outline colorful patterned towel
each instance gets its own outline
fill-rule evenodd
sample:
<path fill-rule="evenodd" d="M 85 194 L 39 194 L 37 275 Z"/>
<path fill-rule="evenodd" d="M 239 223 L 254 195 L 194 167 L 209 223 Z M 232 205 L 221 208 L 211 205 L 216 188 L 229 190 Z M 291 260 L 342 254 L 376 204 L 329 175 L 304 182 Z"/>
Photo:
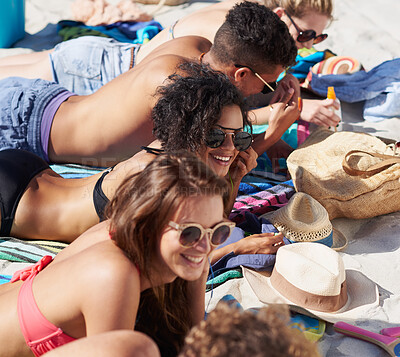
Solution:
<path fill-rule="evenodd" d="M 6 283 L 8 283 L 11 279 L 11 275 L 0 275 L 0 285 Z"/>
<path fill-rule="evenodd" d="M 54 165 L 50 165 L 51 169 L 53 170 L 60 175 L 65 178 L 80 178 L 90 176 L 98 173 L 107 168 L 80 165 L 76 164 L 62 164 L 64 165 L 56 164 L 52 164 Z"/>
<path fill-rule="evenodd" d="M 239 269 L 233 269 L 226 271 L 223 273 L 215 277 L 212 277 L 212 275 L 209 276 L 206 285 L 206 291 L 209 291 L 218 286 L 224 283 L 228 280 L 243 277 L 242 271 L 241 268 L 237 268 Z"/>
<path fill-rule="evenodd" d="M 54 241 L 32 240 L 21 240 L 16 238 L 10 237 L 2 237 L 0 240 L 0 259 L 5 260 L 12 262 L 35 263 L 39 260 L 45 255 L 49 255 L 54 256 L 64 248 L 68 244 Z"/>
<path fill-rule="evenodd" d="M 130 21 L 122 22 L 117 22 L 112 24 L 101 26 L 88 26 L 81 22 L 69 20 L 63 20 L 58 22 L 58 31 L 63 40 L 67 40 L 79 37 L 79 35 L 93 35 L 100 32 L 104 38 L 104 36 L 113 38 L 121 42 L 140 44 L 146 43 L 163 29 L 162 25 L 158 22 L 153 20 L 144 22 L 134 22 Z"/>
<path fill-rule="evenodd" d="M 303 332 L 305 336 L 309 341 L 316 342 L 323 337 L 326 328 L 326 324 L 324 321 L 291 311 L 289 326 Z M 225 303 L 229 306 L 235 309 L 244 310 L 241 304 L 236 300 L 234 296 L 229 294 L 222 296 L 219 301 L 221 301 Z M 255 314 L 259 313 L 260 308 L 251 308 L 246 311 L 251 311 Z"/>
<path fill-rule="evenodd" d="M 279 183 L 273 182 L 267 178 L 261 176 L 260 172 L 250 173 L 246 179 L 247 180 L 253 179 L 253 181 L 247 182 L 241 182 L 238 195 L 235 202 L 234 207 L 229 217 L 232 220 L 238 223 L 242 222 L 244 219 L 245 212 L 248 211 L 258 216 L 277 209 L 287 204 L 288 201 L 296 191 L 291 180 Z"/>

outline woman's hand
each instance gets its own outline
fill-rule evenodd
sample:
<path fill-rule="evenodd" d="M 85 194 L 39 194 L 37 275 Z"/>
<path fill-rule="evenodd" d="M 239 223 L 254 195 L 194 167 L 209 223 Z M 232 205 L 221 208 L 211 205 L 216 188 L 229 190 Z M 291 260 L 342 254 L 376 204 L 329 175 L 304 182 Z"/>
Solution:
<path fill-rule="evenodd" d="M 255 234 L 244 238 L 237 242 L 233 250 L 235 254 L 275 254 L 280 246 L 284 245 L 282 233 L 263 233 L 259 234 Z"/>
<path fill-rule="evenodd" d="M 340 121 L 340 117 L 335 114 L 330 108 L 333 106 L 335 109 L 339 109 L 340 105 L 332 99 L 326 99 L 322 100 L 316 99 L 306 99 L 302 101 L 304 102 L 303 109 L 300 116 L 302 120 L 321 126 L 326 127 L 336 127 Z"/>
<path fill-rule="evenodd" d="M 244 254 L 275 254 L 279 248 L 284 245 L 283 237 L 283 233 L 263 233 L 259 234 L 255 234 L 244 238 L 234 243 L 226 245 L 220 248 L 213 250 L 211 256 L 211 264 L 215 264 L 219 259 L 233 251 L 235 255 Z"/>
<path fill-rule="evenodd" d="M 238 186 L 243 177 L 249 172 L 257 166 L 257 153 L 250 147 L 244 151 L 240 151 L 236 158 L 232 164 L 229 170 L 230 176 L 232 180 L 233 184 Z"/>

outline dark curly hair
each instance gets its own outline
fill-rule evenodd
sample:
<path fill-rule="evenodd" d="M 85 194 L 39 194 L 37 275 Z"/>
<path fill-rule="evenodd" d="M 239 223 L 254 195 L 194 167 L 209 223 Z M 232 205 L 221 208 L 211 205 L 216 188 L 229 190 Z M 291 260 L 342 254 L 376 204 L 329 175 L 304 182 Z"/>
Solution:
<path fill-rule="evenodd" d="M 225 21 L 218 30 L 215 36 L 213 45 L 211 50 L 218 61 L 224 64 L 234 64 L 236 63 L 249 66 L 261 73 L 268 73 L 268 67 L 279 65 L 286 67 L 294 65 L 297 53 L 297 49 L 294 41 L 285 23 L 270 9 L 265 6 L 252 2 L 246 1 L 235 5 L 227 14 Z"/>
<path fill-rule="evenodd" d="M 154 122 L 153 135 L 162 143 L 162 147 L 167 151 L 187 150 L 196 153 L 205 142 L 206 133 L 220 120 L 223 108 L 230 105 L 237 105 L 241 110 L 243 118 L 243 126 L 251 126 L 247 116 L 247 110 L 242 96 L 238 89 L 230 82 L 227 76 L 212 69 L 207 65 L 185 61 L 178 66 L 177 72 L 169 76 L 167 84 L 157 89 L 156 95 L 160 96 L 152 111 L 152 118 Z"/>

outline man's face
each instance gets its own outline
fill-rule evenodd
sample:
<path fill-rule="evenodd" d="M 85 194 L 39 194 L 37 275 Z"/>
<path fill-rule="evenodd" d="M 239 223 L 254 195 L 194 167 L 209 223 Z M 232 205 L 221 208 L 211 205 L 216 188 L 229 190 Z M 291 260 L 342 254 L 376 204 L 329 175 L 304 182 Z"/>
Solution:
<path fill-rule="evenodd" d="M 234 83 L 242 93 L 246 97 L 255 94 L 259 93 L 264 89 L 265 84 L 257 75 L 257 74 L 267 83 L 271 82 L 275 82 L 279 76 L 284 70 L 283 66 L 278 65 L 274 68 L 272 72 L 270 71 L 267 73 L 262 73 L 256 72 L 248 67 L 241 67 L 236 70 L 234 77 L 235 81 Z"/>

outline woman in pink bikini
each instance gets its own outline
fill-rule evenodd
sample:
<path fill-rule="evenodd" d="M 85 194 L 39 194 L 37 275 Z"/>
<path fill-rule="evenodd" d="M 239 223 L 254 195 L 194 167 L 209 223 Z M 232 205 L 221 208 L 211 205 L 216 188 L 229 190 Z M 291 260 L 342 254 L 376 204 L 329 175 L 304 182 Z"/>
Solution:
<path fill-rule="evenodd" d="M 188 330 L 204 317 L 205 283 L 209 264 L 208 257 L 214 247 L 224 242 L 229 235 L 234 224 L 223 217 L 229 196 L 229 184 L 195 156 L 187 153 L 160 154 L 140 173 L 129 177 L 122 183 L 108 207 L 106 213 L 108 220 L 98 224 L 83 234 L 53 260 L 48 255 L 33 266 L 15 273 L 11 282 L 0 286 L 0 355 L 12 357 L 39 356 L 53 349 L 77 339 L 119 329 L 135 330 L 139 356 L 157 356 L 157 349 L 152 341 L 142 333 L 150 336 L 157 344 L 163 355 L 176 355 Z"/>

